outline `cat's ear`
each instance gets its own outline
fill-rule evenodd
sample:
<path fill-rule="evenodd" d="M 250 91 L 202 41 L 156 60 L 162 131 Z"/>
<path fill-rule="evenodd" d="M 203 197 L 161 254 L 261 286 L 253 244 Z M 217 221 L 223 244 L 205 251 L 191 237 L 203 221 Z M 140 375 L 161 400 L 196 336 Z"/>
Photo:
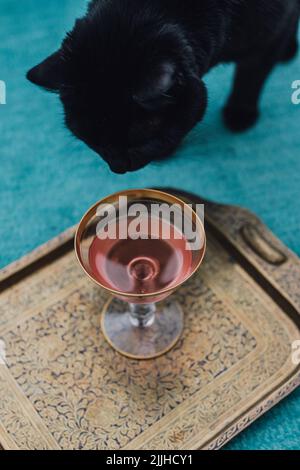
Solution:
<path fill-rule="evenodd" d="M 58 92 L 64 83 L 65 79 L 65 64 L 63 60 L 61 50 L 59 50 L 51 55 L 38 65 L 32 68 L 27 74 L 27 79 L 33 83 L 46 89 L 49 91 Z"/>
<path fill-rule="evenodd" d="M 159 64 L 152 68 L 147 74 L 142 83 L 139 84 L 133 98 L 137 103 L 146 109 L 156 109 L 172 102 L 172 90 L 176 82 L 177 74 L 176 66 L 172 63 L 167 61 Z"/>

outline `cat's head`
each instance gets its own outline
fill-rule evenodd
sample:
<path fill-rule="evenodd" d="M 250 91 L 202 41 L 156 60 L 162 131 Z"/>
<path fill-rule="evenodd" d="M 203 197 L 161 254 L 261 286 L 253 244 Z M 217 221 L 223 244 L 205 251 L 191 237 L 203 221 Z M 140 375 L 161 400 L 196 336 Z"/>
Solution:
<path fill-rule="evenodd" d="M 206 108 L 207 99 L 205 86 L 199 78 L 192 49 L 181 31 L 175 25 L 167 25 L 160 21 L 147 22 L 147 16 L 143 19 L 126 18 L 126 14 L 110 16 L 102 13 L 99 17 L 92 15 L 77 21 L 73 30 L 67 36 L 59 50 L 28 72 L 27 76 L 30 81 L 50 91 L 58 93 L 64 107 L 66 124 L 73 134 L 84 142 L 108 163 L 112 171 L 119 173 L 140 169 L 152 161 L 167 157 L 175 150 L 183 138 L 203 116 Z"/>

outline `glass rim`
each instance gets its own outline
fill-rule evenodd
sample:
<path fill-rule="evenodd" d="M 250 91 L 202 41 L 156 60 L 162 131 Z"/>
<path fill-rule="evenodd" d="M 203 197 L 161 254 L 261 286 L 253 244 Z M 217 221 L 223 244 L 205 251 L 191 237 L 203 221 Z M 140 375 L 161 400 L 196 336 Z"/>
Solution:
<path fill-rule="evenodd" d="M 204 226 L 201 220 L 195 210 L 178 197 L 160 190 L 148 189 L 131 189 L 117 192 L 103 198 L 91 206 L 83 216 L 80 221 L 76 230 L 74 241 L 75 252 L 78 263 L 90 280 L 94 282 L 97 286 L 102 288 L 106 291 L 115 296 L 130 299 L 148 299 L 152 297 L 155 298 L 176 290 L 191 278 L 197 271 L 201 265 L 206 254 L 207 242 L 206 234 Z M 82 259 L 80 247 L 83 233 L 89 222 L 96 215 L 96 211 L 99 205 L 111 202 L 121 196 L 132 197 L 132 200 L 139 199 L 151 199 L 151 195 L 156 199 L 164 203 L 174 204 L 178 203 L 183 207 L 189 207 L 192 215 L 202 229 L 204 243 L 203 244 L 203 251 L 195 267 L 188 276 L 178 283 L 173 286 L 162 289 L 156 292 L 144 294 L 138 294 L 128 293 L 109 288 L 100 282 L 88 272 Z"/>

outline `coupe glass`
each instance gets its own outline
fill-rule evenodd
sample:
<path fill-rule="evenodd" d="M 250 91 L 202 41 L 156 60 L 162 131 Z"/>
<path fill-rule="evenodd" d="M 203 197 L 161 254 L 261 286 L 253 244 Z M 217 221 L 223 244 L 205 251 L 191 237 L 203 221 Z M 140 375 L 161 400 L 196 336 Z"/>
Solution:
<path fill-rule="evenodd" d="M 184 316 L 180 305 L 169 297 L 198 270 L 204 258 L 206 246 L 206 237 L 202 222 L 192 207 L 173 195 L 153 190 L 130 190 L 109 196 L 95 204 L 83 217 L 78 227 L 75 239 L 75 249 L 79 263 L 89 278 L 111 295 L 101 317 L 102 332 L 109 343 L 116 351 L 132 359 L 152 359 L 169 351 L 178 342 L 184 327 Z M 138 225 L 140 237 L 129 237 L 129 225 L 134 222 L 133 209 L 136 217 L 139 209 L 140 221 Z M 196 241 L 192 250 L 184 231 L 185 227 L 191 227 Z M 105 223 L 114 222 L 117 229 L 109 235 Z M 121 201 L 127 200 L 127 215 L 125 220 Z M 152 213 L 154 207 L 163 207 L 165 211 Z"/>

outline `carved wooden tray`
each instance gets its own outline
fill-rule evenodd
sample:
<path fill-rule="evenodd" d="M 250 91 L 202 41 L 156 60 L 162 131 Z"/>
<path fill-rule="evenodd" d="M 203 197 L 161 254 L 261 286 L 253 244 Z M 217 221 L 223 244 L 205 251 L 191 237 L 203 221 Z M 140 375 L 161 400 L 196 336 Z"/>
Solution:
<path fill-rule="evenodd" d="M 176 294 L 186 314 L 184 336 L 174 350 L 159 359 L 141 362 L 129 360 L 115 353 L 104 340 L 100 327 L 101 310 L 107 300 L 107 295 L 88 280 L 77 265 L 73 251 L 74 228 L 0 272 L 0 440 L 5 449 L 163 449 L 218 449 L 287 395 L 300 384 L 300 367 L 292 364 L 292 343 L 300 338 L 300 260 L 276 239 L 256 217 L 243 209 L 206 202 L 206 227 L 208 235 L 208 251 L 204 265 L 193 279 Z"/>

